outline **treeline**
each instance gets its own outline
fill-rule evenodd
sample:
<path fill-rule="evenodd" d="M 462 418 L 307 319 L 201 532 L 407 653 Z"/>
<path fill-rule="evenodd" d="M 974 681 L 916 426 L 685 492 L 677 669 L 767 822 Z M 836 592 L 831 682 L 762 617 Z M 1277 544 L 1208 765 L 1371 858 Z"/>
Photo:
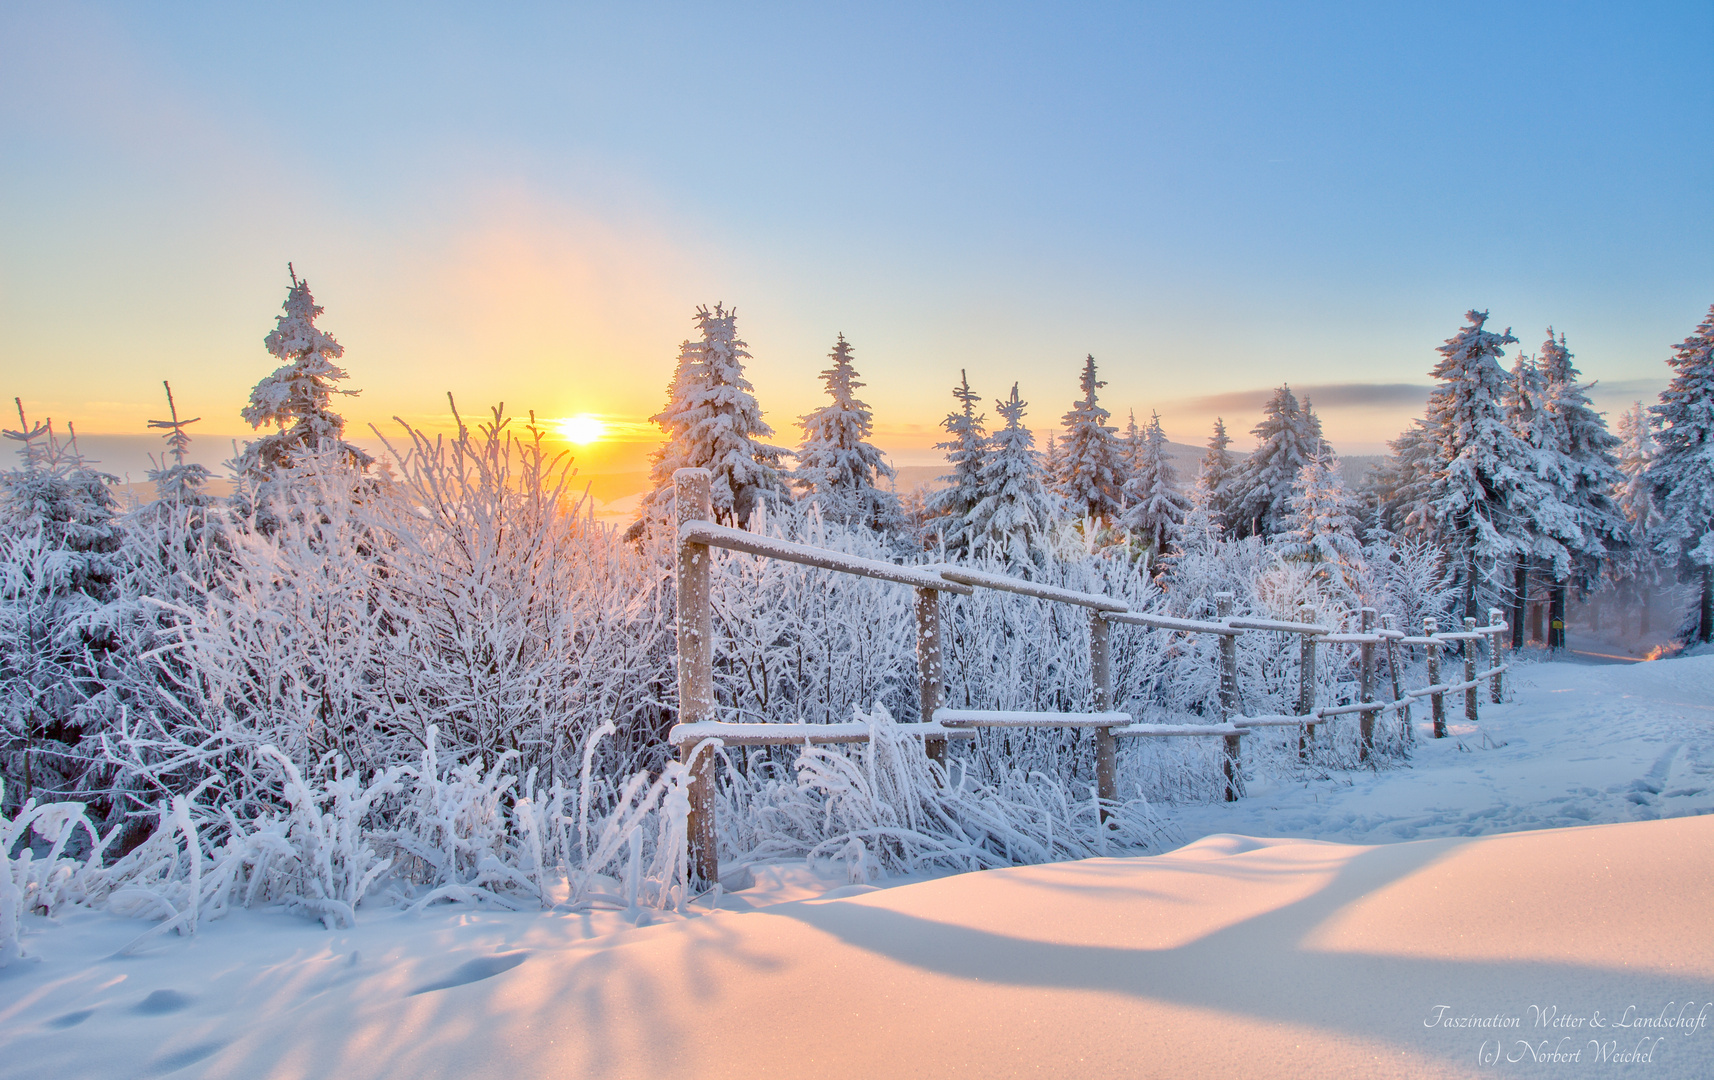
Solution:
<path fill-rule="evenodd" d="M 736 336 L 736 313 L 720 307 L 697 310 L 698 338 L 683 345 L 659 422 L 667 438 L 653 461 L 651 492 L 633 536 L 664 517 L 674 469 L 694 465 L 714 471 L 716 514 L 743 523 L 763 501 L 814 500 L 825 514 L 958 557 L 981 550 L 1027 573 L 1070 529 L 1092 547 L 1123 546 L 1159 577 L 1186 527 L 1277 543 L 1284 557 L 1321 563 L 1325 575 L 1348 578 L 1366 541 L 1394 536 L 1435 546 L 1469 616 L 1495 605 L 1511 610 L 1518 645 L 1533 583 L 1545 583 L 1553 598 L 1551 646 L 1563 646 L 1565 594 L 1610 583 L 1642 593 L 1674 579 L 1694 582 L 1699 601 L 1686 616 L 1682 637 L 1714 641 L 1714 359 L 1714 311 L 1667 359 L 1674 376 L 1657 405 L 1627 410 L 1614 433 L 1591 403 L 1564 336 L 1549 329 L 1538 354 L 1519 354 L 1509 372 L 1499 363 L 1516 337 L 1486 329 L 1487 312 L 1468 311 L 1465 325 L 1439 347 L 1426 414 L 1391 444 L 1393 455 L 1349 492 L 1311 403 L 1281 385 L 1266 404 L 1252 454 L 1234 455 L 1223 421 L 1217 419 L 1199 470 L 1185 491 L 1171 461 L 1157 412 L 1140 428 L 1133 412 L 1122 435 L 1098 399 L 1103 383 L 1092 355 L 1083 362 L 1079 396 L 1038 452 L 1017 385 L 995 404 L 993 427 L 965 373 L 952 392 L 958 406 L 945 417 L 947 473 L 941 488 L 900 499 L 891 490 L 892 471 L 870 439 L 873 415 L 859 397 L 851 345 L 840 334 L 823 377 L 831 402 L 800 420 L 803 436 L 796 450 L 775 446 L 744 372 L 745 343 Z"/>

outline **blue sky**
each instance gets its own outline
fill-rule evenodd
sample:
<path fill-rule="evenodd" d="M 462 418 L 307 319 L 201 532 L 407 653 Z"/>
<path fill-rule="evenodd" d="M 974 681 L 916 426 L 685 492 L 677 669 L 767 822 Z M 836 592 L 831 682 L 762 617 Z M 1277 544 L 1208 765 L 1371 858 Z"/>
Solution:
<path fill-rule="evenodd" d="M 107 5 L 3 3 L 0 26 L 0 391 L 90 431 L 138 430 L 166 377 L 209 433 L 236 433 L 246 391 L 270 366 L 259 344 L 283 298 L 289 259 L 311 280 L 363 396 L 348 411 L 357 422 L 437 417 L 450 390 L 470 413 L 496 401 L 551 417 L 589 411 L 636 423 L 655 410 L 696 303 L 737 304 L 760 400 L 779 429 L 818 403 L 817 373 L 836 332 L 853 341 L 884 442 L 906 461 L 924 457 L 961 367 L 991 397 L 1019 381 L 1040 427 L 1069 407 L 1084 352 L 1100 360 L 1114 411 L 1159 409 L 1173 438 L 1200 442 L 1216 409 L 1236 432 L 1254 424 L 1256 391 L 1282 381 L 1326 389 L 1328 430 L 1342 450 L 1368 452 L 1403 426 L 1439 344 L 1478 305 L 1534 349 L 1551 322 L 1616 402 L 1662 384 L 1664 358 L 1714 301 L 1714 5 L 1136 5 L 665 6 Z"/>

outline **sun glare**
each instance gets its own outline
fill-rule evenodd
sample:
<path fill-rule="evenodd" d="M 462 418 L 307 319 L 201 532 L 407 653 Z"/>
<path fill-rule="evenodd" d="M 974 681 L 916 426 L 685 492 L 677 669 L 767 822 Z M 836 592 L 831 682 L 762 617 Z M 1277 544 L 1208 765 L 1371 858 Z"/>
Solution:
<path fill-rule="evenodd" d="M 600 441 L 606 435 L 606 427 L 602 420 L 595 416 L 587 414 L 557 420 L 557 429 L 561 437 L 572 444 L 584 445 Z"/>

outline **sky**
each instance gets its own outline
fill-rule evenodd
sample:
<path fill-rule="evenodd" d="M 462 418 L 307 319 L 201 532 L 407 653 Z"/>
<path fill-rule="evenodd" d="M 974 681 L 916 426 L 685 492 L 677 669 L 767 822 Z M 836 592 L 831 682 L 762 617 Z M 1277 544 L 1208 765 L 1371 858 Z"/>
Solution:
<path fill-rule="evenodd" d="M 1243 446 L 1269 388 L 1285 381 L 1313 397 L 1338 450 L 1373 454 L 1419 412 L 1439 345 L 1475 306 L 1536 350 L 1550 324 L 1564 333 L 1601 406 L 1616 409 L 1665 385 L 1665 359 L 1714 303 L 1714 4 L 732 5 L 38 4 L 3 1 L 0 30 L 0 392 L 89 435 L 137 435 L 164 410 L 163 378 L 218 458 L 247 430 L 237 412 L 272 362 L 261 346 L 288 288 L 287 262 L 311 283 L 360 395 L 345 402 L 352 429 L 446 426 L 450 392 L 465 414 L 601 415 L 618 438 L 574 449 L 585 473 L 641 469 L 676 354 L 699 304 L 736 306 L 758 396 L 782 443 L 796 443 L 795 419 L 822 403 L 819 375 L 837 333 L 852 341 L 881 444 L 900 464 L 926 464 L 960 370 L 990 399 L 1018 384 L 1039 430 L 1070 407 L 1083 355 L 1096 356 L 1114 414 L 1159 412 L 1170 438 L 1199 444 L 1220 414 Z"/>

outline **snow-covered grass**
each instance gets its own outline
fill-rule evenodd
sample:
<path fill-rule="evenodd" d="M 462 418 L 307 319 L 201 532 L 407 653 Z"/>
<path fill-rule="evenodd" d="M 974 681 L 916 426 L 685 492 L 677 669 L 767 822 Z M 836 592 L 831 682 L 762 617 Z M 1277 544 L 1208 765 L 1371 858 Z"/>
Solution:
<path fill-rule="evenodd" d="M 1162 855 L 1084 860 L 939 877 L 855 875 L 843 849 L 749 864 L 724 894 L 676 910 L 573 901 L 561 884 L 548 911 L 455 905 L 409 908 L 371 901 L 332 929 L 282 910 L 236 909 L 190 936 L 138 937 L 151 923 L 72 902 L 20 914 L 25 958 L 0 971 L 0 1076 L 646 1076 L 1138 1074 L 1143 1064 L 1171 1076 L 1471 1076 L 1491 1064 L 1480 1057 L 1575 1053 L 1595 1076 L 1647 1064 L 1649 1076 L 1705 1076 L 1714 1065 L 1714 943 L 1698 916 L 1714 883 L 1714 819 L 1655 822 L 1714 813 L 1714 655 L 1629 666 L 1526 665 L 1511 700 L 1437 742 L 1421 730 L 1410 765 L 1257 783 L 1238 805 L 1188 804 L 1166 812 L 1166 827 L 1188 844 Z M 1435 1016 L 1518 1018 L 1517 1029 L 1452 1028 Z M 1674 1028 L 1616 1028 L 1625 1016 L 1677 1016 L 1690 1018 Z M 494 763 L 458 779 L 440 766 L 444 781 L 491 791 Z M 827 760 L 847 798 L 864 779 Z M 1546 1008 L 1585 1026 L 1534 1027 Z M 621 891 L 618 879 L 590 880 L 589 892 Z M 1641 1045 L 1648 1062 L 1614 1062 Z M 1536 832 L 1597 822 L 1617 827 Z M 874 814 L 859 803 L 831 814 Z"/>

